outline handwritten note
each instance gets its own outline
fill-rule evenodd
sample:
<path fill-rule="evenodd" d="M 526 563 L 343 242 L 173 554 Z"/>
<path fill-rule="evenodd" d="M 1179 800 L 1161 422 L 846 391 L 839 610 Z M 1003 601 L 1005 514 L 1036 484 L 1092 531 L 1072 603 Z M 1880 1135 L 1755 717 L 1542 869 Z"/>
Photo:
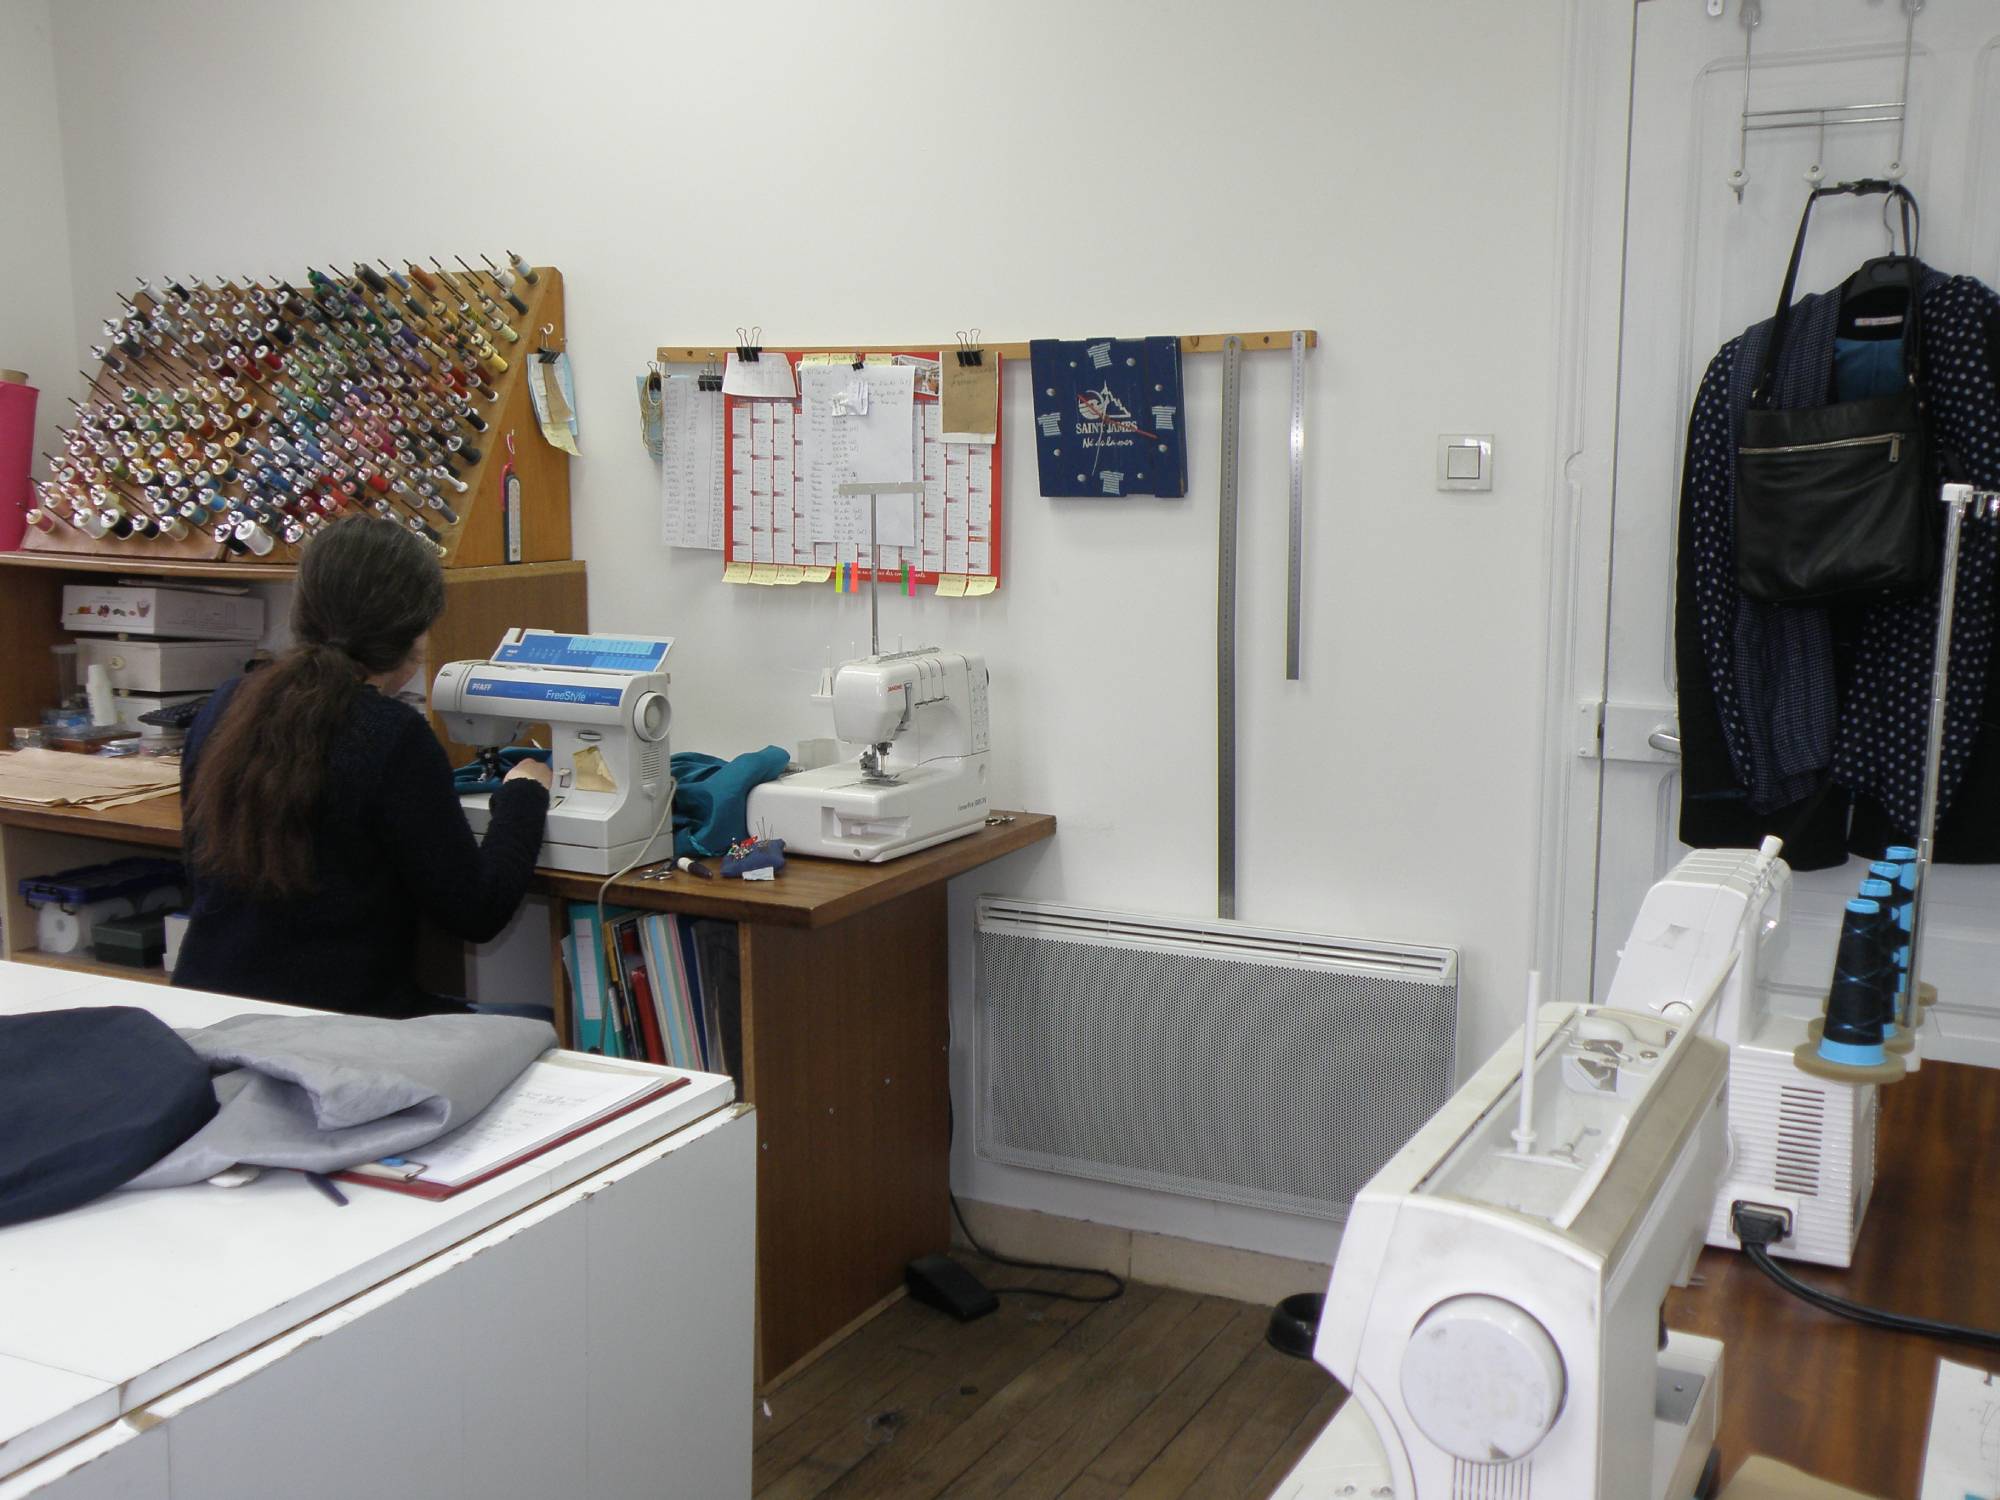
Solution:
<path fill-rule="evenodd" d="M 675 376 L 662 382 L 662 543 L 671 546 L 720 550 L 723 546 L 724 479 L 725 463 L 722 395 L 718 392 L 700 390 L 695 376 Z"/>
<path fill-rule="evenodd" d="M 808 367 L 801 373 L 799 480 L 813 542 L 834 542 L 837 560 L 853 558 L 869 544 L 867 500 L 842 500 L 837 487 L 848 482 L 909 482 L 914 474 L 915 370 L 908 366 L 866 366 L 860 370 L 836 365 Z M 912 523 L 898 530 L 903 540 L 892 543 L 883 535 L 882 545 L 914 545 L 916 531 Z M 867 391 L 865 403 L 853 398 L 857 382 Z"/>
<path fill-rule="evenodd" d="M 1920 1500 L 1991 1500 L 2000 1495 L 2000 1380 L 1980 1369 L 1943 1359 L 1939 1361 Z"/>
<path fill-rule="evenodd" d="M 723 390 L 726 394 L 742 397 L 787 400 L 798 395 L 791 364 L 781 353 L 769 352 L 754 361 L 743 361 L 735 353 L 728 354 L 724 373 Z"/>
<path fill-rule="evenodd" d="M 554 1050 L 530 1066 L 475 1118 L 409 1155 L 423 1162 L 421 1180 L 451 1187 L 562 1136 L 659 1087 L 663 1079 L 656 1071 L 637 1072 Z"/>
<path fill-rule="evenodd" d="M 978 365 L 960 365 L 955 353 L 947 352 L 942 359 L 942 435 L 945 442 L 990 445 L 996 441 L 998 428 L 999 391 L 999 355 L 986 353 Z"/>

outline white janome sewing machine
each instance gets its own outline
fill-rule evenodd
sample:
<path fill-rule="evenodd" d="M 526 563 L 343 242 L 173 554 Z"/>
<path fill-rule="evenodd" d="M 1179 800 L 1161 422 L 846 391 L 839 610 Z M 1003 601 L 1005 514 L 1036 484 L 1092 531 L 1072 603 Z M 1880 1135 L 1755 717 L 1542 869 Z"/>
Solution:
<path fill-rule="evenodd" d="M 1346 1224 L 1314 1352 L 1352 1396 L 1278 1496 L 1360 1495 L 1415 1500 L 1536 1494 L 1579 1500 L 1684 1500 L 1695 1493 L 1714 1443 L 1722 1346 L 1715 1341 L 1659 1331 L 1667 1287 L 1684 1280 L 1702 1243 L 1725 1154 L 1723 1106 L 1727 1051 L 1689 1026 L 1629 1012 L 1551 1005 L 1478 1072 L 1357 1197 Z M 1523 1108 L 1523 1040 L 1532 1062 Z"/>
<path fill-rule="evenodd" d="M 530 725 L 548 723 L 553 735 L 551 800 L 540 863 L 558 869 L 603 875 L 671 853 L 668 673 L 662 669 L 673 641 L 570 634 L 511 628 L 489 660 L 448 662 L 437 671 L 430 702 L 454 741 L 478 747 L 497 777 L 497 748 L 514 744 Z M 491 791 L 474 791 L 461 798 L 475 834 L 485 833 Z"/>
<path fill-rule="evenodd" d="M 930 648 L 847 661 L 832 676 L 834 731 L 841 742 L 862 747 L 856 761 L 793 773 L 751 791 L 747 812 L 749 829 L 760 837 L 783 838 L 788 852 L 877 863 L 971 833 L 982 827 L 988 810 L 988 675 L 982 658 Z"/>

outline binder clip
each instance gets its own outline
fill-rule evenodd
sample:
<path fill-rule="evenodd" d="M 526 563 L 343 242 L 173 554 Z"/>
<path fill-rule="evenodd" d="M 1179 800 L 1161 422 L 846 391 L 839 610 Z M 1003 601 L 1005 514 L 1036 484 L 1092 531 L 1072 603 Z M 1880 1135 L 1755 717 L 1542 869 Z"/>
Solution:
<path fill-rule="evenodd" d="M 721 392 L 722 387 L 722 376 L 710 361 L 697 376 L 697 391 L 709 393 Z"/>
<path fill-rule="evenodd" d="M 852 369 L 859 371 L 865 368 L 866 362 L 864 354 L 858 350 L 853 353 Z"/>
<path fill-rule="evenodd" d="M 761 326 L 755 326 L 747 329 L 739 324 L 737 330 L 739 341 L 736 352 L 739 360 L 744 363 L 755 363 L 759 361 L 761 350 Z"/>
<path fill-rule="evenodd" d="M 549 347 L 549 338 L 555 333 L 554 324 L 545 322 L 541 327 L 541 338 L 536 351 L 536 357 L 543 363 L 554 363 L 559 355 L 560 351 Z"/>
<path fill-rule="evenodd" d="M 979 345 L 979 330 L 975 328 L 968 331 L 963 330 L 956 332 L 960 347 L 956 350 L 957 363 L 963 367 L 978 367 L 983 365 L 983 350 Z"/>

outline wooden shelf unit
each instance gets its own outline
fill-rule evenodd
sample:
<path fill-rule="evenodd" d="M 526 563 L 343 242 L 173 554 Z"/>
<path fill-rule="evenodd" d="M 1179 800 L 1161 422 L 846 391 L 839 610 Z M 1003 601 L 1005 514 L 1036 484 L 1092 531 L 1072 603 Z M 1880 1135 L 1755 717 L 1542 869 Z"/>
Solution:
<path fill-rule="evenodd" d="M 79 955 L 45 953 L 37 948 L 17 948 L 5 955 L 11 961 L 68 971 L 92 976 L 128 979 L 149 983 L 167 984 L 170 978 L 162 968 L 141 968 L 105 963 Z"/>

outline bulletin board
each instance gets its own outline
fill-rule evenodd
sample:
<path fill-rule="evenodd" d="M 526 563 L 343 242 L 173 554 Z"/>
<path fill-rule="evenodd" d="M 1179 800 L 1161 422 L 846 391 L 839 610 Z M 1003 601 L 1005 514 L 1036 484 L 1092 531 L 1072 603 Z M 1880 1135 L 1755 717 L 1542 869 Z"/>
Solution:
<path fill-rule="evenodd" d="M 789 400 L 724 394 L 722 404 L 725 463 L 723 519 L 724 579 L 731 582 L 770 585 L 874 583 L 866 531 L 829 519 L 823 494 L 810 493 L 804 472 L 806 402 L 802 393 Z M 1001 571 L 1003 515 L 1001 450 L 997 404 L 993 443 L 944 442 L 940 433 L 940 371 L 953 352 L 903 350 L 866 354 L 863 365 L 909 365 L 916 369 L 912 427 L 912 479 L 922 481 L 914 545 L 880 548 L 881 577 L 928 588 L 947 596 L 982 595 L 997 589 Z M 788 360 L 793 367 L 793 389 L 801 390 L 800 372 L 811 365 L 855 367 L 854 355 L 765 350 L 760 358 Z M 999 356 L 987 351 L 999 388 Z"/>

